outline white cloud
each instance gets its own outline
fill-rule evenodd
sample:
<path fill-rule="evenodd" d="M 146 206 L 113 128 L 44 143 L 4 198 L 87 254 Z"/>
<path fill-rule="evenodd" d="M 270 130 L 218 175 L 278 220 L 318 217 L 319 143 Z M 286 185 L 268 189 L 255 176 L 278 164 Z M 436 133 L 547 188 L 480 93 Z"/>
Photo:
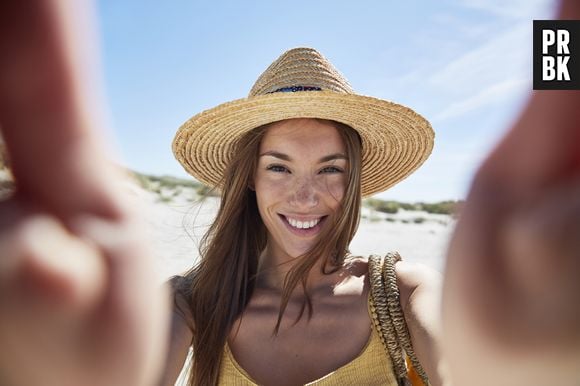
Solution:
<path fill-rule="evenodd" d="M 443 120 L 463 115 L 491 104 L 499 99 L 513 101 L 521 98 L 531 89 L 532 77 L 532 49 L 533 31 L 531 18 L 510 23 L 508 28 L 492 30 L 491 26 L 498 25 L 491 23 L 488 33 L 489 38 L 484 42 L 470 49 L 466 49 L 463 54 L 446 63 L 428 79 L 429 84 L 435 89 L 439 90 L 446 107 L 436 115 L 435 120 Z"/>
<path fill-rule="evenodd" d="M 537 18 L 548 18 L 554 5 L 553 0 L 458 0 L 461 7 L 481 10 L 488 14 L 482 23 L 473 22 L 473 29 L 478 32 L 467 39 L 473 46 L 466 45 L 464 52 L 446 63 L 437 71 L 428 78 L 429 84 L 440 92 L 441 98 L 446 101 L 446 108 L 434 118 L 442 120 L 462 115 L 488 105 L 501 98 L 505 100 L 521 97 L 525 92 L 526 85 L 531 84 L 532 72 L 532 19 Z M 439 17 L 445 20 L 444 15 Z"/>
<path fill-rule="evenodd" d="M 388 89 L 389 96 L 416 109 L 430 119 L 437 131 L 437 144 L 430 160 L 403 184 L 385 193 L 383 198 L 394 197 L 406 200 L 457 198 L 465 196 L 475 170 L 503 134 L 503 129 L 510 124 L 525 95 L 531 90 L 532 78 L 532 63 L 533 19 L 550 19 L 552 1 L 542 0 L 457 0 L 453 9 L 446 9 L 432 15 L 419 40 L 411 40 L 413 50 L 399 52 L 394 47 L 378 61 L 387 69 L 394 52 L 400 55 L 403 61 L 407 59 L 395 75 L 387 76 L 378 69 L 376 78 L 367 82 L 370 95 L 380 95 Z M 426 59 L 418 61 L 414 55 L 404 55 L 410 52 L 421 52 Z"/>
<path fill-rule="evenodd" d="M 444 88 L 456 94 L 471 94 L 477 90 L 505 79 L 531 75 L 531 55 L 532 27 L 530 22 L 526 21 L 517 24 L 508 30 L 495 32 L 486 42 L 466 52 L 461 56 L 449 62 L 429 79 L 433 86 Z"/>
<path fill-rule="evenodd" d="M 417 98 L 409 90 L 424 89 L 423 95 L 436 98 L 430 103 L 425 102 L 426 109 L 440 109 L 436 119 L 446 119 L 459 116 L 488 105 L 499 97 L 507 96 L 516 100 L 522 96 L 527 81 L 531 85 L 532 71 L 532 21 L 534 17 L 545 18 L 550 14 L 546 10 L 554 3 L 550 0 L 511 0 L 507 1 L 491 0 L 458 0 L 460 8 L 482 9 L 488 13 L 482 18 L 467 18 L 459 12 L 441 12 L 432 16 L 433 27 L 438 31 L 443 28 L 454 33 L 456 37 L 449 42 L 445 40 L 432 42 L 438 50 L 428 50 L 431 54 L 429 61 L 423 62 L 413 62 L 407 72 L 395 77 L 378 77 L 369 83 L 368 92 L 372 95 L 381 95 L 386 89 L 390 94 L 402 99 Z M 441 39 L 442 35 L 434 32 L 434 39 Z"/>
<path fill-rule="evenodd" d="M 505 18 L 514 19 L 531 19 L 539 17 L 545 17 L 551 13 L 555 5 L 555 1 L 551 0 L 474 0 L 460 0 L 459 4 L 465 7 L 482 11 Z"/>
<path fill-rule="evenodd" d="M 520 95 L 525 88 L 529 83 L 527 79 L 520 77 L 521 78 L 510 79 L 496 83 L 482 90 L 478 93 L 466 99 L 459 100 L 451 104 L 433 118 L 434 123 L 466 114 L 480 108 L 497 102 L 511 99 L 518 95 Z"/>

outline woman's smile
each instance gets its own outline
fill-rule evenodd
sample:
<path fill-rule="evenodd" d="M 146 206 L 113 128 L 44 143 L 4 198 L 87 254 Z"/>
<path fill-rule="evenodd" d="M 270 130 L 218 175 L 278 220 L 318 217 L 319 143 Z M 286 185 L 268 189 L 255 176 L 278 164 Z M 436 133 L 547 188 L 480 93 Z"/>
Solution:
<path fill-rule="evenodd" d="M 293 119 L 275 123 L 270 126 L 264 136 L 261 143 L 257 168 L 254 177 L 254 188 L 259 211 L 268 233 L 268 243 L 271 251 L 280 256 L 299 256 L 307 252 L 314 246 L 326 223 L 327 218 L 337 212 L 344 194 L 346 185 L 345 175 L 348 165 L 344 143 L 334 124 L 310 119 Z"/>
<path fill-rule="evenodd" d="M 291 232 L 295 235 L 302 237 L 310 237 L 314 236 L 318 234 L 322 228 L 323 223 L 327 216 L 318 216 L 313 218 L 309 218 L 301 219 L 297 217 L 290 216 L 281 214 L 278 214 L 282 221 L 290 232 Z"/>

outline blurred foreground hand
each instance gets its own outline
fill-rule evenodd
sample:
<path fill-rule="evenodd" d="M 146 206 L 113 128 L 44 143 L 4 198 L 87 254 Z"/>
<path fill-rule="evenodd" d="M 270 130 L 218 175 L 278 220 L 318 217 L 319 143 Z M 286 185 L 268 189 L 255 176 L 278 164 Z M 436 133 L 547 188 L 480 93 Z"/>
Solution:
<path fill-rule="evenodd" d="M 109 163 L 101 137 L 104 121 L 94 90 L 96 60 L 92 37 L 90 3 L 52 0 L 24 0 L 0 2 L 0 125 L 10 154 L 17 190 L 12 198 L 0 204 L 0 384 L 8 386 L 91 386 L 143 386 L 155 384 L 166 354 L 166 341 L 169 310 L 166 295 L 156 284 L 152 268 L 152 256 L 146 245 L 136 213 L 126 201 L 121 185 L 125 177 Z"/>
<path fill-rule="evenodd" d="M 464 386 L 493 385 L 547 385 L 570 386 L 580 385 L 580 91 L 537 91 L 513 128 L 486 161 L 477 174 L 450 247 L 447 265 L 443 312 L 445 334 L 444 343 L 454 385 Z M 580 19 L 580 1 L 568 0 L 563 3 L 559 14 L 562 19 Z"/>

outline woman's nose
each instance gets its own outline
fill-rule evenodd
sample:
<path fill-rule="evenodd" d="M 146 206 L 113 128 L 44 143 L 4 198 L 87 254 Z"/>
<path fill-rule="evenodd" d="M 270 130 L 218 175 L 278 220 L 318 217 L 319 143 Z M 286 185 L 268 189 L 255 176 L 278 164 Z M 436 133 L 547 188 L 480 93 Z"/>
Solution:
<path fill-rule="evenodd" d="M 317 206 L 319 201 L 318 193 L 313 180 L 306 178 L 304 178 L 297 181 L 289 195 L 289 203 L 293 206 L 299 209 L 310 209 Z"/>

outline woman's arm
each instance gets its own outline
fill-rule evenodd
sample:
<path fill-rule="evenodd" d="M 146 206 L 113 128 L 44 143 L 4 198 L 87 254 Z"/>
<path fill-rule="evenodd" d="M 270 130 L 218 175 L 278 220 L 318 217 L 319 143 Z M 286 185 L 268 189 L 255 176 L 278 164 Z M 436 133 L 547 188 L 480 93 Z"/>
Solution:
<path fill-rule="evenodd" d="M 174 300 L 171 325 L 169 343 L 169 351 L 166 359 L 165 366 L 159 385 L 164 386 L 173 386 L 180 374 L 184 366 L 191 344 L 193 335 L 192 330 L 193 322 L 186 299 L 175 288 L 176 281 L 181 278 L 177 277 L 172 279 L 167 285 L 173 288 L 169 289 L 174 293 Z"/>
<path fill-rule="evenodd" d="M 14 2 L 0 1 L 0 124 L 10 158 L 17 189 L 12 198 L 0 203 L 0 370 L 2 385 L 84 386 L 150 386 L 157 381 L 166 353 L 166 338 L 169 316 L 168 297 L 155 286 L 154 256 L 148 244 L 140 213 L 124 187 L 126 177 L 111 162 L 103 136 L 106 119 L 94 90 L 98 82 L 91 68 L 96 66 L 91 36 L 95 33 L 91 28 L 91 1 L 26 0 Z"/>
<path fill-rule="evenodd" d="M 434 270 L 422 265 L 401 261 L 396 264 L 397 280 L 400 292 L 400 301 L 416 355 L 427 374 L 432 386 L 443 385 L 440 343 L 440 306 L 442 275 Z"/>
<path fill-rule="evenodd" d="M 191 343 L 192 335 L 191 329 L 189 327 L 183 317 L 179 312 L 174 311 L 171 324 L 171 332 L 169 344 L 169 350 L 162 378 L 158 385 L 165 386 L 173 386 L 180 374 L 184 366 Z"/>
<path fill-rule="evenodd" d="M 539 90 L 534 92 L 521 116 L 480 168 L 475 178 L 450 243 L 445 274 L 443 310 L 443 326 L 445 354 L 455 385 L 486 386 L 492 384 L 513 385 L 580 385 L 580 241 L 580 90 Z M 560 19 L 580 19 L 580 1 L 568 0 L 561 3 Z"/>

